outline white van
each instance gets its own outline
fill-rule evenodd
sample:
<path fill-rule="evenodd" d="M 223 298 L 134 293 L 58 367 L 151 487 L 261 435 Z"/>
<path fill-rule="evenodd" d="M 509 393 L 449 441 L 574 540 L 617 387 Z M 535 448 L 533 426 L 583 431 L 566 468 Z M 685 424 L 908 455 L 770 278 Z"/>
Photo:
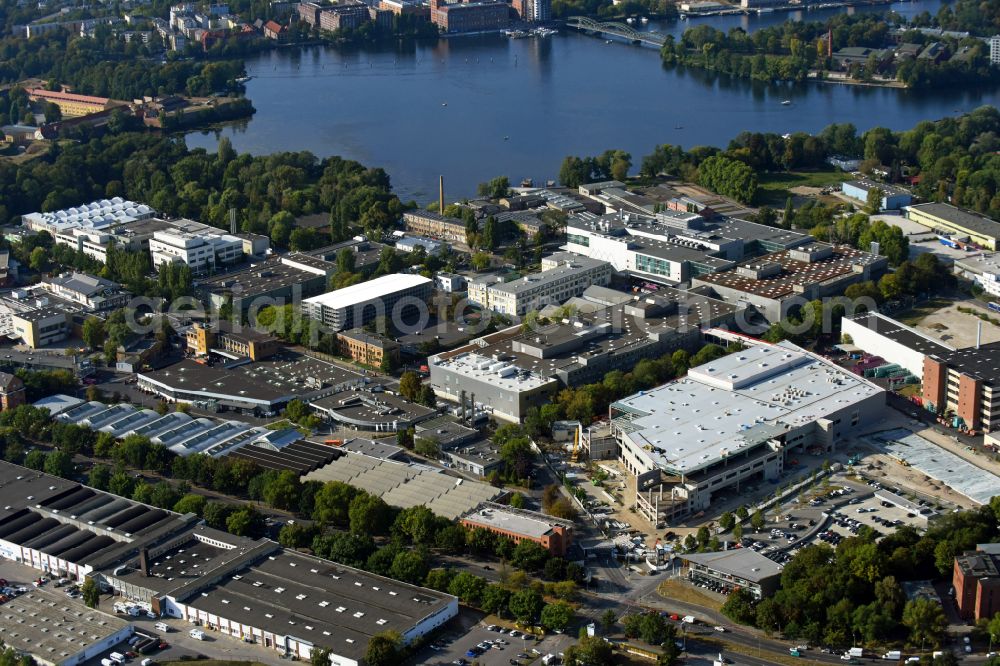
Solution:
<path fill-rule="evenodd" d="M 199 629 L 190 629 L 189 635 L 193 638 L 197 640 L 204 640 L 205 635 L 203 631 Z"/>
<path fill-rule="evenodd" d="M 109 655 L 110 659 L 118 664 L 123 664 L 127 661 L 123 654 L 116 652 L 114 652 Z"/>
<path fill-rule="evenodd" d="M 170 626 L 163 622 L 157 622 L 154 626 L 155 630 L 167 633 L 171 632 Z"/>
<path fill-rule="evenodd" d="M 103 658 L 101 661 L 102 666 L 116 666 L 116 663 L 111 660 L 107 658 Z"/>

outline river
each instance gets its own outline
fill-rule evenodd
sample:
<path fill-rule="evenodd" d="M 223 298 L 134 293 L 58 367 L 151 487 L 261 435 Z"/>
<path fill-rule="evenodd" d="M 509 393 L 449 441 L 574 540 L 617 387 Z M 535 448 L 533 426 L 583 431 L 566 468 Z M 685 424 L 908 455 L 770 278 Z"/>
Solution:
<path fill-rule="evenodd" d="M 400 198 L 424 203 L 436 197 L 438 175 L 445 177 L 446 196 L 453 199 L 474 195 L 477 183 L 505 174 L 515 184 L 527 176 L 539 183 L 554 178 L 565 155 L 593 155 L 610 148 L 629 150 L 635 166 L 657 143 L 725 145 L 738 131 L 814 132 L 833 122 L 852 122 L 861 130 L 880 125 L 898 129 L 998 102 L 999 90 L 923 92 L 808 82 L 771 84 L 739 80 L 690 69 L 664 69 L 655 50 L 566 31 L 553 37 L 511 40 L 501 35 L 478 35 L 360 49 L 313 48 L 277 50 L 249 59 L 247 93 L 258 112 L 251 119 L 211 131 L 188 134 L 188 145 L 214 150 L 220 136 L 228 136 L 237 150 L 260 154 L 286 150 L 309 150 L 320 156 L 339 155 L 386 169 Z M 709 17 L 652 26 L 677 35 L 689 26 L 705 22 L 724 30 L 740 25 L 749 30 L 794 18 L 820 19 L 837 10 Z M 941 0 L 892 4 L 892 9 L 911 16 L 925 10 L 936 13 Z"/>

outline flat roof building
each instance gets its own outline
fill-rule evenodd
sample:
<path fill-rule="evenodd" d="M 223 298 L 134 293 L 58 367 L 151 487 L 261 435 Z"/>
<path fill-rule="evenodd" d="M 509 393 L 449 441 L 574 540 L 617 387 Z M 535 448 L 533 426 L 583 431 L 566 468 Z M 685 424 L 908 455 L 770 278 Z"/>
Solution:
<path fill-rule="evenodd" d="M 910 205 L 913 199 L 912 194 L 907 190 L 897 186 L 864 178 L 856 180 L 844 181 L 840 187 L 843 194 L 860 202 L 866 203 L 869 192 L 876 189 L 882 191 L 882 198 L 880 204 L 881 210 L 897 210 Z M 867 54 L 863 57 L 867 59 Z"/>
<path fill-rule="evenodd" d="M 440 626 L 457 614 L 457 598 L 285 549 L 271 540 L 238 537 L 206 527 L 198 517 L 159 509 L 0 461 L 0 556 L 40 570 L 82 581 L 88 575 L 160 616 L 178 617 L 192 624 L 307 661 L 317 646 L 329 650 L 331 666 L 360 666 L 371 637 L 383 631 L 397 631 L 408 644 Z M 14 601 L 0 607 L 0 627 L 11 626 L 37 644 L 46 645 L 47 663 L 76 664 L 83 660 L 53 659 L 49 646 L 70 652 L 60 633 L 72 635 L 75 646 L 87 645 L 87 659 L 94 656 L 90 646 L 99 645 L 104 649 L 127 635 L 116 618 L 107 619 L 97 611 L 87 611 L 95 622 L 79 626 L 78 619 L 61 620 L 51 614 L 52 606 L 44 591 L 36 590 L 20 597 L 29 605 L 38 595 L 46 605 L 47 631 L 31 628 L 31 623 L 9 620 Z"/>
<path fill-rule="evenodd" d="M 982 619 L 992 619 L 1000 610 L 1000 555 L 986 545 L 977 545 L 976 551 L 969 551 L 955 557 L 953 569 L 953 583 L 955 600 L 960 615 L 963 619 L 976 622 Z"/>
<path fill-rule="evenodd" d="M 266 360 L 229 367 L 204 365 L 188 359 L 159 370 L 137 373 L 137 387 L 141 390 L 159 395 L 171 402 L 205 402 L 260 414 L 273 414 L 293 399 L 310 400 L 333 394 L 348 387 L 363 383 L 363 376 L 340 366 L 310 357 L 290 352 L 277 354 Z"/>
<path fill-rule="evenodd" d="M 782 475 L 787 453 L 817 447 L 829 453 L 848 432 L 877 423 L 885 411 L 885 391 L 868 381 L 788 342 L 773 345 L 760 343 L 690 370 L 686 377 L 612 403 L 610 410 L 612 433 L 618 441 L 620 460 L 636 478 L 636 509 L 654 524 L 673 524 L 710 507 L 713 496 L 748 482 L 775 481 Z"/>
<path fill-rule="evenodd" d="M 1000 342 L 949 351 L 943 351 L 925 355 L 923 370 L 922 397 L 925 408 L 940 415 L 953 414 L 958 425 L 972 430 L 990 432 L 1000 429 Z"/>
<path fill-rule="evenodd" d="M 682 558 L 688 569 L 688 578 L 694 582 L 705 582 L 721 584 L 726 590 L 745 589 L 757 600 L 772 596 L 779 586 L 782 566 L 749 548 L 737 548 L 726 551 L 684 554 Z"/>
<path fill-rule="evenodd" d="M 975 212 L 963 209 L 944 203 L 927 203 L 906 206 L 904 211 L 907 218 L 950 237 L 957 236 L 959 240 L 967 240 L 976 246 L 993 251 L 998 250 L 998 238 L 1000 238 L 1000 222 Z"/>
<path fill-rule="evenodd" d="M 30 654 L 36 663 L 45 666 L 75 666 L 92 659 L 131 636 L 133 632 L 132 624 L 119 617 L 85 607 L 68 598 L 59 591 L 38 587 L 11 599 L 0 606 L 0 634 L 6 647 L 14 649 L 18 654 Z"/>
<path fill-rule="evenodd" d="M 850 337 L 853 344 L 868 353 L 882 358 L 889 362 L 898 364 L 919 379 L 923 377 L 924 360 L 927 355 L 951 353 L 954 348 L 880 313 L 867 312 L 853 317 L 843 317 L 842 322 L 842 334 Z"/>
<path fill-rule="evenodd" d="M 562 252 L 542 258 L 542 272 L 522 276 L 506 282 L 500 275 L 490 275 L 476 278 L 468 281 L 468 301 L 476 305 L 502 314 L 522 316 L 531 311 L 538 311 L 550 304 L 563 302 L 582 293 L 586 288 L 594 284 L 602 286 L 608 285 L 614 271 L 608 262 Z"/>
<path fill-rule="evenodd" d="M 842 294 L 849 285 L 878 278 L 888 269 L 887 258 L 842 245 L 813 242 L 807 245 L 771 254 L 741 263 L 733 270 L 696 277 L 691 283 L 696 286 L 706 286 L 727 302 L 753 305 L 770 323 L 778 322 L 810 301 L 815 299 Z"/>
<path fill-rule="evenodd" d="M 622 212 L 599 217 L 574 215 L 568 221 L 566 250 L 596 259 L 607 261 L 619 272 L 660 284 L 675 285 L 688 282 L 698 276 L 727 270 L 744 258 L 791 248 L 810 242 L 810 237 L 800 233 L 762 225 L 735 218 L 707 218 L 697 213 L 667 210 L 654 215 Z"/>
<path fill-rule="evenodd" d="M 166 231 L 155 232 L 149 242 L 149 246 L 153 267 L 158 270 L 163 264 L 179 262 L 185 264 L 196 274 L 214 273 L 218 268 L 237 263 L 243 259 L 243 240 L 215 229 L 207 229 L 196 232 Z"/>
<path fill-rule="evenodd" d="M 443 33 L 482 32 L 494 32 L 507 28 L 510 23 L 510 7 L 508 3 L 489 0 L 448 3 L 443 0 L 431 0 L 431 21 L 438 26 Z"/>
<path fill-rule="evenodd" d="M 428 278 L 414 274 L 391 274 L 329 292 L 304 300 L 302 304 L 303 310 L 309 317 L 336 331 L 363 326 L 381 316 L 393 319 L 402 317 L 405 310 L 423 305 L 431 297 L 433 281 Z"/>
<path fill-rule="evenodd" d="M 654 294 L 640 295 L 612 292 L 625 298 L 607 296 L 613 291 L 591 286 L 585 293 L 601 295 L 614 306 L 572 298 L 568 303 L 575 306 L 575 314 L 527 331 L 517 325 L 477 339 L 465 346 L 429 357 L 430 383 L 439 397 L 461 403 L 464 397 L 473 398 L 496 417 L 505 420 L 521 420 L 531 406 L 541 406 L 551 393 L 564 386 L 573 387 L 599 381 L 611 370 L 630 371 L 642 358 L 656 358 L 679 349 L 694 351 L 701 343 L 701 328 L 727 326 L 735 321 L 738 307 L 718 300 L 665 287 Z"/>
<path fill-rule="evenodd" d="M 252 309 L 256 312 L 268 305 L 284 305 L 298 302 L 305 298 L 323 292 L 327 286 L 327 279 L 325 275 L 287 264 L 281 259 L 272 258 L 239 271 L 197 280 L 194 286 L 196 294 L 216 310 L 230 303 L 234 312 L 248 315 Z"/>
<path fill-rule="evenodd" d="M 539 544 L 552 555 L 562 557 L 573 542 L 574 526 L 572 522 L 533 511 L 526 510 L 486 501 L 460 518 L 460 522 L 468 528 L 473 529 L 480 528 L 511 539 L 516 543 L 526 540 Z"/>
<path fill-rule="evenodd" d="M 413 403 L 398 395 L 382 390 L 377 391 L 367 388 L 354 387 L 309 402 L 310 406 L 325 417 L 328 421 L 359 430 L 379 432 L 394 432 L 407 429 L 422 421 L 435 417 L 438 413 L 436 409 Z"/>

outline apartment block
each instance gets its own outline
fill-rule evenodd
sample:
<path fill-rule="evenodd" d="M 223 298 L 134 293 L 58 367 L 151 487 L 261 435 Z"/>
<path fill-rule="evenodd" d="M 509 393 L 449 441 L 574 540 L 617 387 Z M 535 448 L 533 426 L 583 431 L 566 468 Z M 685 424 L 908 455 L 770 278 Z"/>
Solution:
<path fill-rule="evenodd" d="M 503 30 L 510 25 L 510 17 L 511 7 L 508 3 L 488 0 L 479 2 L 464 2 L 448 3 L 443 0 L 431 0 L 431 21 L 437 25 L 442 32 L 449 33 L 476 32 L 487 32 Z"/>
<path fill-rule="evenodd" d="M 350 330 L 337 333 L 337 339 L 339 348 L 342 354 L 361 364 L 373 367 L 380 367 L 387 355 L 394 362 L 399 361 L 400 347 L 396 342 L 358 328 Z"/>

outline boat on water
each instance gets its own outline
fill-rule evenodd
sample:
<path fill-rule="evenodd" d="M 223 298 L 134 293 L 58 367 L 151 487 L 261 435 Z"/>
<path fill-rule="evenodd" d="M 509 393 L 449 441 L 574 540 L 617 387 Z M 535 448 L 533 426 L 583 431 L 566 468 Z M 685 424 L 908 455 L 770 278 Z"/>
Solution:
<path fill-rule="evenodd" d="M 755 10 L 758 15 L 766 13 L 771 13 L 775 11 L 773 8 L 758 8 Z"/>
<path fill-rule="evenodd" d="M 529 36 L 529 33 L 521 30 L 515 30 L 509 29 L 504 31 L 504 34 L 510 38 L 515 39 L 525 38 Z"/>
<path fill-rule="evenodd" d="M 631 17 L 629 17 L 625 20 L 628 24 L 632 24 L 635 22 L 635 18 Z"/>
<path fill-rule="evenodd" d="M 531 178 L 525 178 L 520 182 L 521 187 L 528 188 L 533 187 L 533 179 Z"/>
<path fill-rule="evenodd" d="M 244 77 L 239 77 L 235 79 L 236 83 L 240 84 L 244 84 L 250 81 L 254 77 L 250 76 L 242 76 Z"/>
<path fill-rule="evenodd" d="M 640 20 L 642 24 L 647 24 L 649 21 L 648 17 L 643 16 Z"/>
<path fill-rule="evenodd" d="M 789 100 L 783 100 L 781 103 L 781 105 L 786 106 L 788 106 L 792 104 L 793 103 Z"/>

